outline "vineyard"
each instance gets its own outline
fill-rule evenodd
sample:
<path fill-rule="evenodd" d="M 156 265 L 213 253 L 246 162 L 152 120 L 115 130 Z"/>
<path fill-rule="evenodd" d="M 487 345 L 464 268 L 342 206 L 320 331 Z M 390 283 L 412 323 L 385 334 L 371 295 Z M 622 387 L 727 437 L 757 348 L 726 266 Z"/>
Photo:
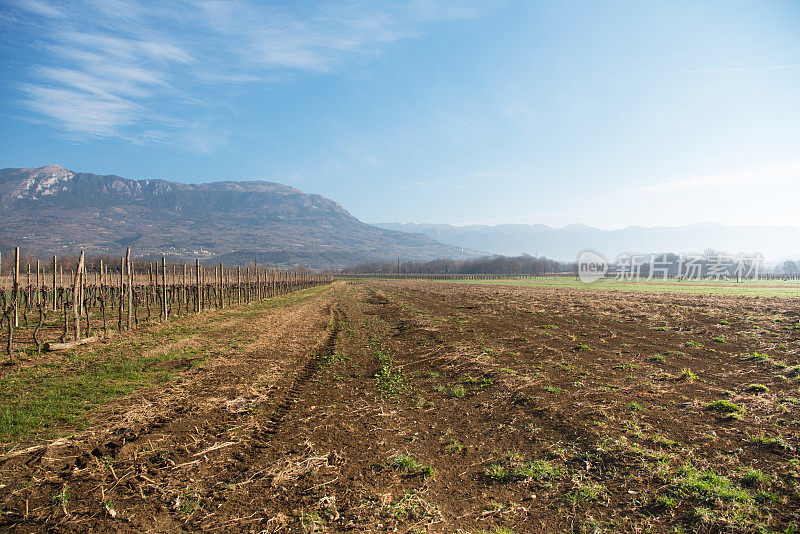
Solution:
<path fill-rule="evenodd" d="M 135 261 L 129 247 L 126 255 L 114 266 L 100 260 L 89 263 L 82 252 L 74 264 L 63 265 L 55 255 L 50 265 L 44 267 L 40 261 L 22 266 L 17 248 L 10 274 L 0 274 L 0 343 L 10 359 L 18 351 L 38 353 L 74 347 L 158 321 L 168 321 L 172 318 L 250 303 L 331 282 L 331 276 L 307 272 L 283 271 L 259 267 L 226 266 L 222 264 L 209 269 L 196 260 L 194 265 L 167 263 L 166 257 L 155 263 Z"/>

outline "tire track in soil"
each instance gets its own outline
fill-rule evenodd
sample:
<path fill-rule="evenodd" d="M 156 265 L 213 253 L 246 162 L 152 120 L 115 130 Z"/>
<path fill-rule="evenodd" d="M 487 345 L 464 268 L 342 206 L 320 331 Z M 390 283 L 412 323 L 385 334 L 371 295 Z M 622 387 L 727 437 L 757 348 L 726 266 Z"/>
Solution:
<path fill-rule="evenodd" d="M 261 430 L 260 437 L 265 439 L 277 433 L 281 425 L 299 399 L 300 393 L 319 370 L 324 359 L 335 354 L 336 340 L 341 329 L 341 322 L 347 319 L 345 314 L 335 307 L 328 306 L 329 310 L 332 316 L 332 324 L 331 331 L 320 349 L 316 353 L 303 367 L 298 373 L 282 402 L 276 408 L 266 423 L 266 427 Z"/>

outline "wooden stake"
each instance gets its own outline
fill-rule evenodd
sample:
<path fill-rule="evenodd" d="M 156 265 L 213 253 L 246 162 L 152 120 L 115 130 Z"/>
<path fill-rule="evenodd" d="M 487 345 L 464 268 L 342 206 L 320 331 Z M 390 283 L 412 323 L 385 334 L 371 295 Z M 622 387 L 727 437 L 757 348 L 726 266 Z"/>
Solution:
<path fill-rule="evenodd" d="M 220 273 L 219 278 L 220 296 L 221 308 L 224 309 L 225 305 L 224 297 L 225 293 L 224 282 L 225 284 L 224 275 L 224 268 L 222 263 L 220 263 Z"/>
<path fill-rule="evenodd" d="M 196 303 L 196 313 L 200 314 L 201 308 L 201 297 L 200 274 L 200 268 L 199 259 L 196 259 L 196 263 L 195 268 L 196 272 L 195 277 L 196 275 L 196 294 L 197 298 Z"/>
<path fill-rule="evenodd" d="M 79 340 L 81 337 L 80 333 L 81 333 L 80 307 L 79 301 L 80 297 L 80 288 L 81 274 L 84 267 L 84 252 L 81 251 L 78 262 L 73 284 L 73 310 L 74 328 L 75 340 Z"/>
<path fill-rule="evenodd" d="M 182 297 L 188 313 L 188 303 L 189 301 L 187 289 L 187 266 L 184 262 L 183 266 L 182 289 Z"/>
<path fill-rule="evenodd" d="M 119 295 L 120 303 L 120 315 L 118 319 L 118 325 L 121 331 L 121 320 L 122 314 L 124 310 L 125 304 L 124 292 L 125 286 L 125 258 L 121 256 L 120 261 L 120 266 L 119 285 L 120 291 Z"/>
<path fill-rule="evenodd" d="M 127 290 L 127 328 L 129 331 L 132 327 L 133 313 L 133 288 L 134 276 L 132 272 L 131 252 L 131 248 L 129 245 L 126 250 L 126 258 L 125 262 L 127 270 L 128 279 Z"/>
<path fill-rule="evenodd" d="M 55 311 L 57 304 L 56 299 L 57 301 L 57 291 L 56 287 L 57 283 L 57 259 L 56 255 L 53 255 L 53 272 L 52 279 L 53 293 L 52 310 Z"/>
<path fill-rule="evenodd" d="M 14 263 L 13 284 L 13 290 L 14 310 L 14 327 L 17 328 L 19 327 L 18 315 L 19 299 L 19 247 L 15 247 L 15 259 Z"/>
<path fill-rule="evenodd" d="M 168 314 L 166 285 L 166 262 L 165 257 L 162 256 L 162 309 L 165 322 L 168 321 Z"/>

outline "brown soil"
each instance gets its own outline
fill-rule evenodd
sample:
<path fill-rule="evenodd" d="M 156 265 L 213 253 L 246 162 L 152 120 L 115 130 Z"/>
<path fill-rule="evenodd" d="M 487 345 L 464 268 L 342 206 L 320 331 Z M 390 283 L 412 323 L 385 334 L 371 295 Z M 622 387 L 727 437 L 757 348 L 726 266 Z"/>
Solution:
<path fill-rule="evenodd" d="M 13 532 L 51 531 L 388 532 L 475 532 L 505 526 L 516 532 L 651 531 L 752 532 L 767 528 L 781 531 L 799 518 L 800 490 L 799 310 L 792 300 L 480 286 L 424 281 L 377 281 L 364 284 L 339 282 L 311 300 L 267 311 L 250 321 L 230 321 L 231 334 L 257 337 L 245 351 L 222 355 L 182 374 L 182 379 L 161 390 L 142 392 L 97 412 L 92 429 L 36 451 L 0 460 L 0 528 Z M 744 409 L 739 419 L 708 408 L 708 403 L 724 399 Z M 764 479 L 745 476 L 747 467 L 763 474 Z M 748 391 L 750 384 L 766 385 L 767 392 Z"/>

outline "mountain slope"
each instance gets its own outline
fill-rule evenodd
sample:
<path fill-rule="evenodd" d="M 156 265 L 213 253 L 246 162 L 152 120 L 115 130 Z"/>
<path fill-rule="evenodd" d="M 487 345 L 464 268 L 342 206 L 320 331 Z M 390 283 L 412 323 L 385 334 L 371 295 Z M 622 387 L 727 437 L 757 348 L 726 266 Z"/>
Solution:
<path fill-rule="evenodd" d="M 414 259 L 467 256 L 461 249 L 441 244 L 426 236 L 376 228 L 358 220 L 337 203 L 319 195 L 306 194 L 297 189 L 276 183 L 263 181 L 184 184 L 160 180 L 132 180 L 114 176 L 71 172 L 55 164 L 37 168 L 0 170 L 0 235 L 10 241 L 18 241 L 41 253 L 70 254 L 82 249 L 91 254 L 119 254 L 130 244 L 137 254 L 172 254 L 185 257 L 209 258 L 223 255 L 230 260 L 239 256 L 250 258 L 257 253 L 277 264 L 306 263 L 317 267 L 338 266 L 366 260 L 403 258 Z"/>
<path fill-rule="evenodd" d="M 482 250 L 504 255 L 535 254 L 563 260 L 574 260 L 581 250 L 589 248 L 597 250 L 609 257 L 613 257 L 622 252 L 643 253 L 675 252 L 680 253 L 702 252 L 708 248 L 731 253 L 744 252 L 748 253 L 761 252 L 768 260 L 800 255 L 800 228 L 791 226 L 779 227 L 755 226 L 729 226 L 712 223 L 704 223 L 678 227 L 629 227 L 624 229 L 608 231 L 577 224 L 558 229 L 543 225 L 510 224 L 493 226 L 476 225 L 470 226 L 457 226 L 437 224 L 393 223 L 382 223 L 375 226 L 399 231 L 423 233 L 433 239 L 459 246 Z"/>

